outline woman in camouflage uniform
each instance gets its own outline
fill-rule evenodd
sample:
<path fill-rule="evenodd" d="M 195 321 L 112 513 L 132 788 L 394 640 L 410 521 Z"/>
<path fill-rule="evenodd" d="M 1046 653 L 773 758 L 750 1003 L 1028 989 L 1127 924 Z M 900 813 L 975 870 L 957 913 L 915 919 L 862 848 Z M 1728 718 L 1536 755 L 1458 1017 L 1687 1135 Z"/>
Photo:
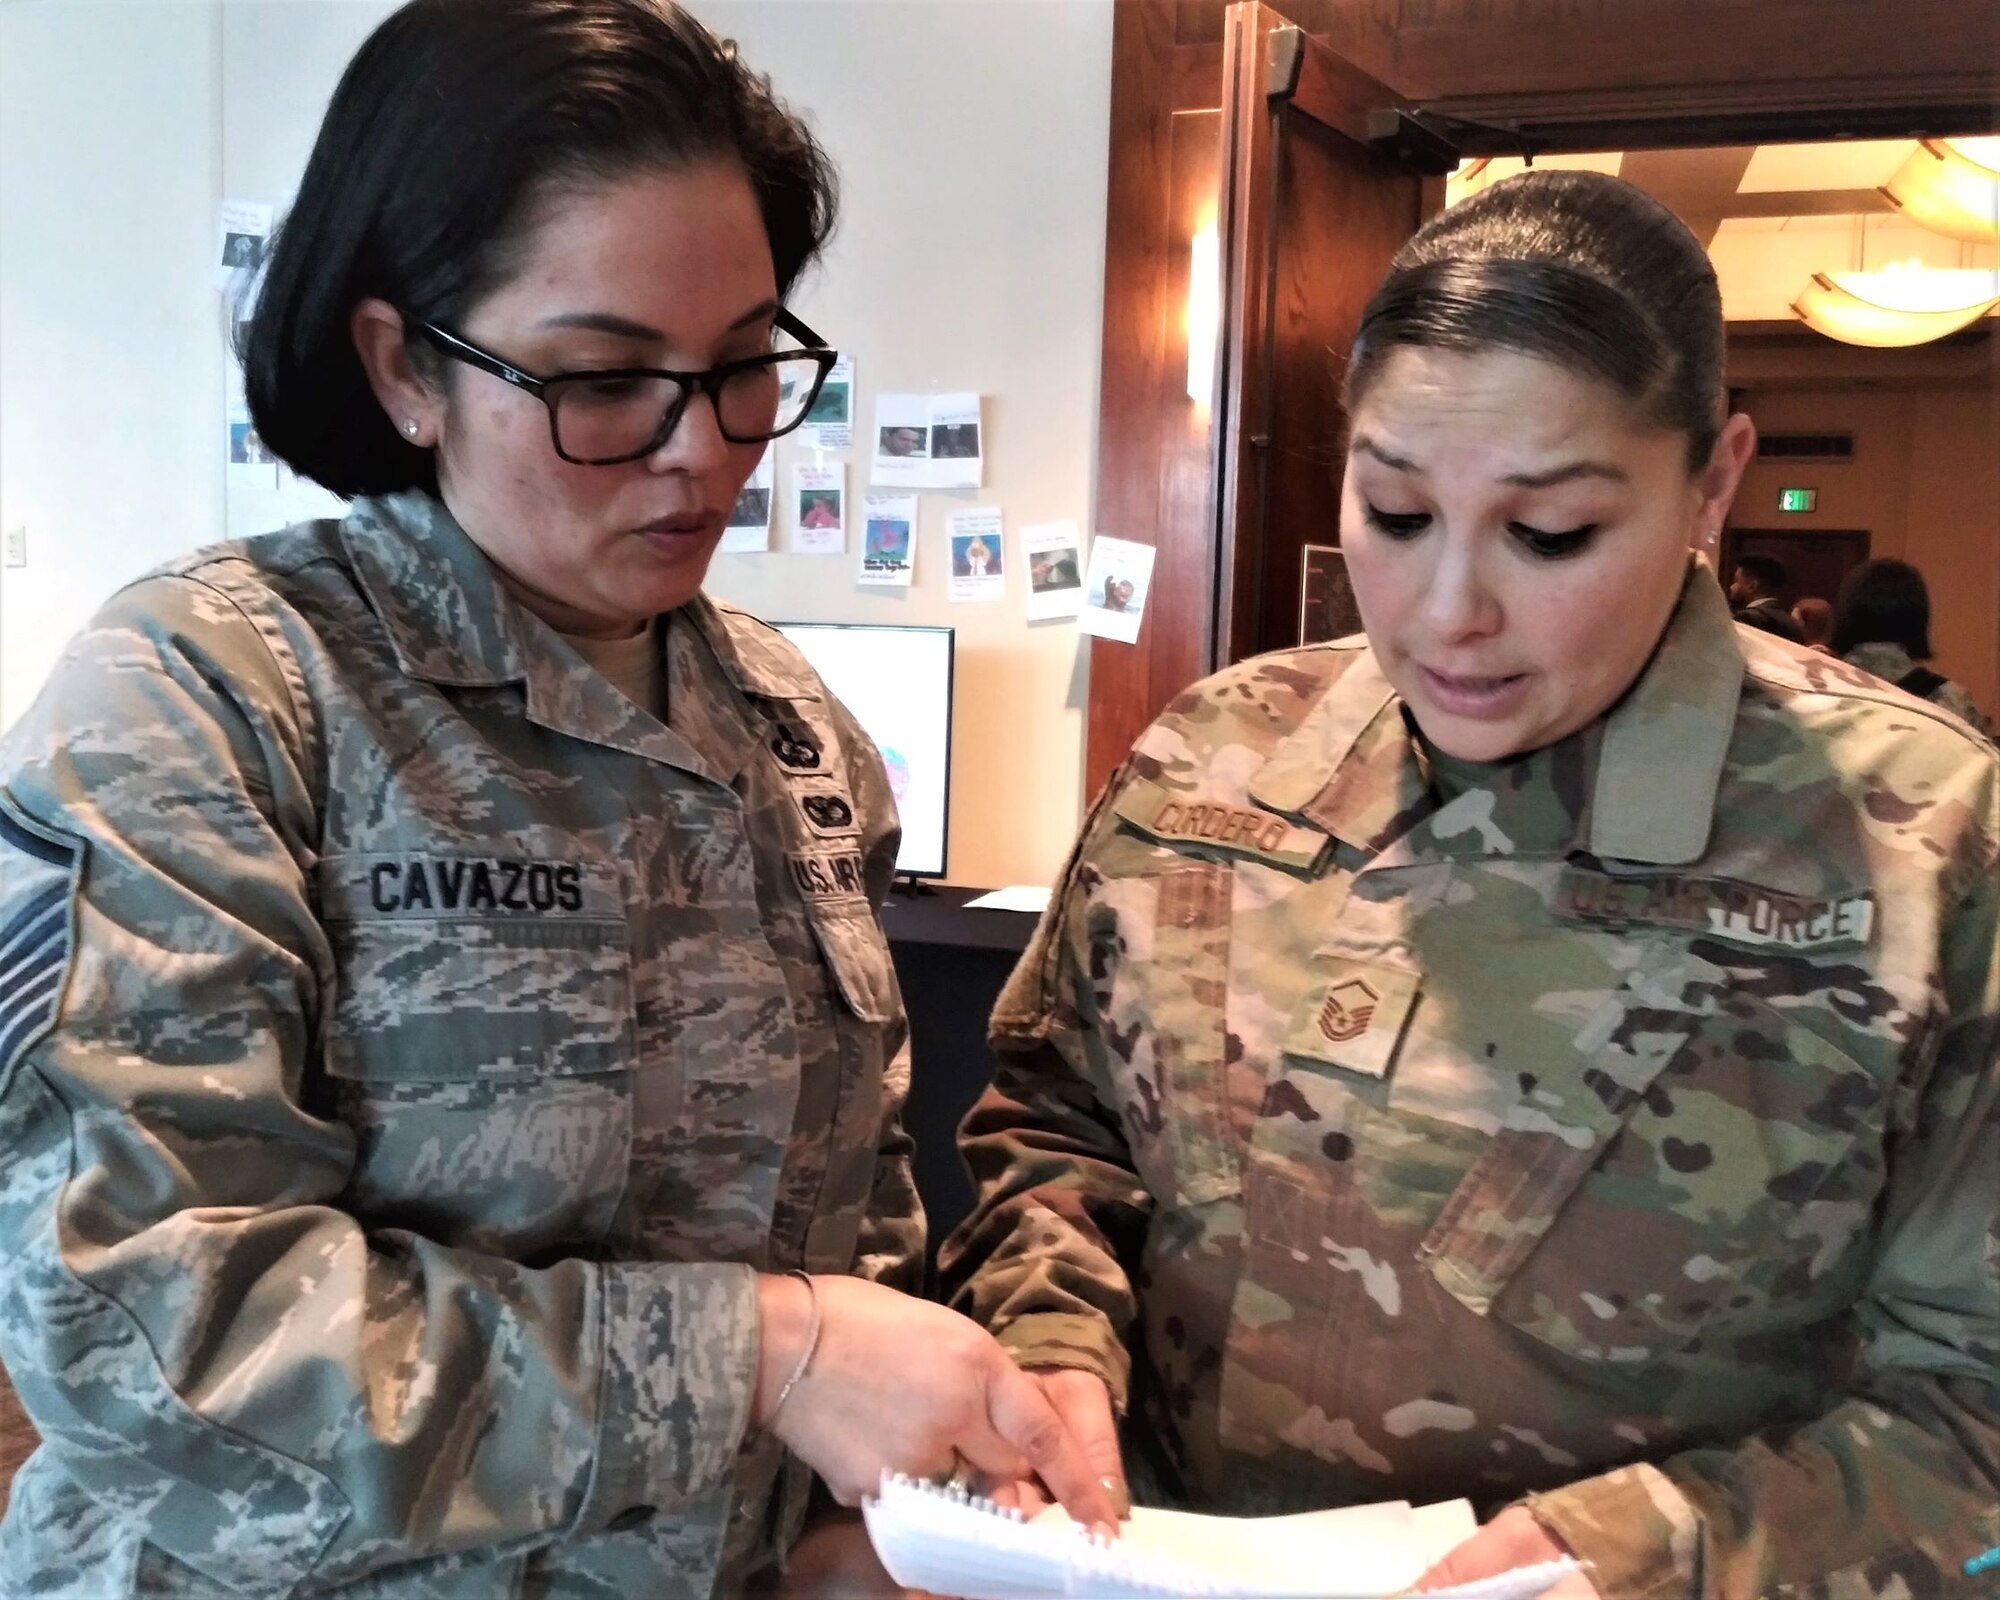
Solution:
<path fill-rule="evenodd" d="M 1402 251 L 1361 323 L 1350 372 L 1341 536 L 1367 635 L 1238 664 L 1174 700 L 1111 782 L 993 1023 L 1000 1075 L 962 1133 L 982 1198 L 944 1257 L 961 1304 L 994 1329 L 1112 1469 L 1115 1408 L 1136 1480 L 1196 1508 L 1267 1514 L 1346 1502 L 1469 1496 L 1491 1520 L 1432 1577 L 1465 1580 L 1570 1550 L 1591 1564 L 1559 1589 L 1565 1600 L 1824 1600 L 1973 1594 L 1963 1564 L 2000 1538 L 2000 1064 L 2000 762 L 1959 723 L 1836 660 L 1735 625 L 1705 562 L 1755 438 L 1746 417 L 1723 417 L 1719 296 L 1702 247 L 1670 213 L 1615 178 L 1551 171 L 1504 182 L 1434 220 Z"/>
<path fill-rule="evenodd" d="M 898 1113 L 907 1078 L 904 1015 L 876 913 L 899 837 L 880 756 L 779 635 L 699 592 L 734 500 L 769 440 L 803 418 L 834 356 L 783 304 L 832 225 L 832 175 L 805 127 L 697 23 L 650 0 L 417 0 L 382 24 L 347 70 L 276 248 L 245 354 L 257 431 L 295 469 L 354 501 L 348 516 L 194 554 L 119 593 L 77 639 L 0 755 L 0 1282 L 0 1349 L 43 1442 L 16 1478 L 0 1538 L 0 1593 L 24 1596 L 625 1600 L 734 1594 L 796 1536 L 814 1467 L 850 1503 L 885 1470 L 1042 1469 L 1095 1521 L 1109 1508 L 1040 1391 L 966 1318 L 911 1298 L 923 1232 Z"/>

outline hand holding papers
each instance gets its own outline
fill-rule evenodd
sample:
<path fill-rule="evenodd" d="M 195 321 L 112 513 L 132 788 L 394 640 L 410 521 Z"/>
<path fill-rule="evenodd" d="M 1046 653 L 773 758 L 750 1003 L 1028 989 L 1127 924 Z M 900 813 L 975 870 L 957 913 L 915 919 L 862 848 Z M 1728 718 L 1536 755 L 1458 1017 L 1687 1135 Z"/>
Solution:
<path fill-rule="evenodd" d="M 1402 1592 L 1435 1560 L 1473 1531 L 1471 1511 L 1463 1501 L 1424 1509 L 1397 1502 L 1270 1518 L 1238 1519 L 1139 1508 L 1116 1541 L 1094 1540 L 1055 1509 L 1030 1520 L 961 1491 L 886 1476 L 877 1497 L 864 1503 L 864 1517 L 877 1553 L 896 1582 L 967 1600 L 1039 1600 L 1052 1596 L 1090 1596 L 1108 1600 L 1177 1597 L 1335 1596 L 1372 1600 Z M 1434 1600 L 1534 1600 L 1578 1565 L 1562 1562 L 1506 1573 L 1464 1591 L 1437 1591 Z"/>

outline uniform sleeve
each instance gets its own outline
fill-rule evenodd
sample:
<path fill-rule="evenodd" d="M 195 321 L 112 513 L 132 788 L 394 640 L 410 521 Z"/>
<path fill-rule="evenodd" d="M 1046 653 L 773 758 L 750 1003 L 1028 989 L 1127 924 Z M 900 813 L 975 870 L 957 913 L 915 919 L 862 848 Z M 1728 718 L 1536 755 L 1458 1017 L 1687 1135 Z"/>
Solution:
<path fill-rule="evenodd" d="M 1021 1366 L 1085 1369 L 1104 1379 L 1121 1414 L 1126 1406 L 1130 1367 L 1126 1336 L 1136 1310 L 1131 1278 L 1153 1201 L 1134 1168 L 1112 1101 L 1087 935 L 1091 853 L 1119 781 L 1115 774 L 1089 816 L 1056 896 L 996 1006 L 989 1037 L 998 1063 L 994 1083 L 963 1122 L 959 1143 L 977 1191 L 974 1209 L 940 1251 L 941 1277 L 955 1307 L 992 1330 Z"/>
<path fill-rule="evenodd" d="M 1992 1592 L 1963 1573 L 1966 1560 L 2000 1543 L 2000 953 L 2000 869 L 1991 846 L 2000 836 L 2000 800 L 1988 805 L 1984 858 L 1974 866 L 1971 890 L 1941 933 L 1945 1004 L 1929 1072 L 1892 1146 L 1876 1261 L 1858 1316 L 1860 1352 L 1852 1384 L 1813 1422 L 1754 1437 L 1735 1449 L 1698 1450 L 1587 1480 L 1529 1500 L 1535 1513 L 1595 1569 L 1599 1589 L 1618 1600 L 1846 1600 L 1846 1596 L 1973 1597 Z"/>
<path fill-rule="evenodd" d="M 449 1551 L 550 1543 L 645 1505 L 665 1513 L 726 1481 L 746 1427 L 756 1359 L 755 1283 L 748 1267 L 562 1261 L 535 1269 L 391 1228 L 369 1232 L 342 1206 L 357 1156 L 353 1129 L 318 1113 L 317 1037 L 336 971 L 309 892 L 317 835 L 317 748 L 306 710 L 260 625 L 213 587 L 175 577 L 130 590 L 80 636 L 7 748 L 0 807 L 0 929 L 32 958 L 33 984 L 10 995 L 0 1036 L 0 1146 L 9 1153 L 0 1199 L 0 1348 L 48 1452 L 92 1500 L 145 1527 L 149 1541 L 230 1592 L 283 1594 Z M 56 1525 L 27 1534 L 40 1552 L 74 1547 Z"/>
<path fill-rule="evenodd" d="M 903 1127 L 902 1114 L 912 1081 L 907 1016 L 898 997 L 884 1048 L 882 1112 L 873 1181 L 858 1240 L 854 1274 L 912 1294 L 922 1291 L 927 1221 L 913 1175 L 914 1142 Z M 865 867 L 870 901 L 878 910 L 890 891 L 902 835 L 893 795 L 880 752 L 843 706 L 839 710 L 843 746 L 858 758 L 850 761 L 850 782 L 865 829 Z"/>

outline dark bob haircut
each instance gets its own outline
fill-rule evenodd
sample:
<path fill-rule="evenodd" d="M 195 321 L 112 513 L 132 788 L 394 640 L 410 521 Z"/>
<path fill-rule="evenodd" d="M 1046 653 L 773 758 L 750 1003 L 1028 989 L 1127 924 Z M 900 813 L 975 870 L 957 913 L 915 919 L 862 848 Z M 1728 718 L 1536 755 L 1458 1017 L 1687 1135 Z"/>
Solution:
<path fill-rule="evenodd" d="M 1889 558 L 1876 558 L 1854 568 L 1843 581 L 1835 603 L 1828 647 L 1835 656 L 1844 656 L 1864 644 L 1887 642 L 1899 646 L 1915 661 L 1926 661 L 1933 655 L 1929 633 L 1930 609 L 1927 588 L 1921 573 L 1909 563 Z"/>
<path fill-rule="evenodd" d="M 412 0 L 378 26 L 346 69 L 329 105 L 293 207 L 277 232 L 255 313 L 242 344 L 249 412 L 261 439 L 296 471 L 344 497 L 437 486 L 433 454 L 401 439 L 376 400 L 350 338 L 349 315 L 361 299 L 378 296 L 414 318 L 452 326 L 507 276 L 534 221 L 537 202 L 568 184 L 601 183 L 653 168 L 675 170 L 714 156 L 740 162 L 758 198 L 782 297 L 831 235 L 837 200 L 833 170 L 809 131 L 725 45 L 668 0 Z"/>
<path fill-rule="evenodd" d="M 1350 416 L 1394 348 L 1406 346 L 1475 354 L 1502 349 L 1533 356 L 1609 385 L 1658 425 L 1685 435 L 1690 474 L 1707 465 L 1723 416 L 1723 326 L 1717 281 L 1705 251 L 1687 227 L 1658 201 L 1621 179 L 1586 171 L 1540 170 L 1503 180 L 1431 219 L 1398 253 L 1360 322 L 1346 379 L 1345 401 Z"/>

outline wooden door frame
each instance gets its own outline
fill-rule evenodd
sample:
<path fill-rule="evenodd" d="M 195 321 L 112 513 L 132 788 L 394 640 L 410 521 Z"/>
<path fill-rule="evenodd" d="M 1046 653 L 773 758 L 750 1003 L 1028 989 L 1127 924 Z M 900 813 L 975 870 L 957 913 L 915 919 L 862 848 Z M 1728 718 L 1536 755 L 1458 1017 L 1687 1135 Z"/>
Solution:
<path fill-rule="evenodd" d="M 1700 0 L 1606 4 L 1583 50 L 1570 28 L 1535 27 L 1529 0 L 1279 0 L 1317 46 L 1384 84 L 1419 122 L 1450 133 L 1464 153 L 1633 148 L 1990 131 L 2000 126 L 2000 48 L 2000 7 L 1963 0 L 1844 0 L 1832 18 L 1824 0 L 1782 0 L 1704 9 L 1703 26 L 1689 26 Z M 1159 553 L 1145 627 L 1136 646 L 1093 641 L 1086 727 L 1085 786 L 1094 793 L 1159 709 L 1216 661 L 1225 562 L 1216 515 L 1195 516 L 1191 505 L 1163 518 L 1162 477 L 1192 469 L 1190 440 L 1169 435 L 1160 398 L 1185 354 L 1165 292 L 1175 202 L 1168 154 L 1172 119 L 1223 108 L 1225 8 L 1218 0 L 1118 0 L 1114 8 L 1103 345 L 1095 529 L 1155 544 Z"/>

